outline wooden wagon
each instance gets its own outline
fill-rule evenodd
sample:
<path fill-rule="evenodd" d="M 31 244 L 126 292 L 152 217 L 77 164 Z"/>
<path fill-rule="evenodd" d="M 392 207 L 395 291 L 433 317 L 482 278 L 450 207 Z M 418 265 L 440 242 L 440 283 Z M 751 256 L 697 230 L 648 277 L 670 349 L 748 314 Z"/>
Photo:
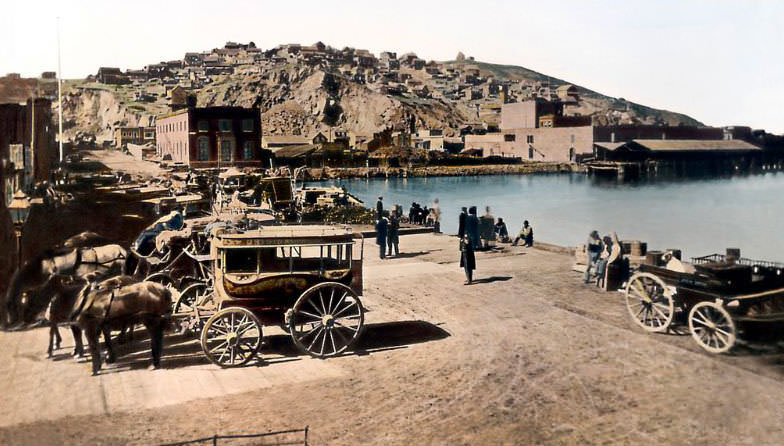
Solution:
<path fill-rule="evenodd" d="M 224 367 L 238 366 L 248 363 L 262 347 L 262 331 L 264 326 L 279 326 L 288 332 L 299 349 L 315 357 L 327 357 L 339 355 L 353 345 L 362 333 L 364 321 L 364 309 L 359 297 L 362 293 L 362 243 L 355 242 L 355 236 L 348 228 L 331 226 L 269 226 L 257 230 L 238 233 L 218 231 L 211 241 L 210 256 L 213 270 L 210 296 L 199 296 L 199 301 L 180 306 L 174 317 L 191 321 L 190 326 L 201 330 L 200 340 L 203 352 L 211 362 Z"/>
<path fill-rule="evenodd" d="M 683 263 L 669 255 L 667 265 L 643 264 L 631 278 L 626 288 L 626 302 L 629 313 L 637 325 L 650 332 L 663 332 L 670 329 L 677 313 L 685 316 L 691 336 L 705 350 L 712 353 L 722 353 L 728 351 L 736 344 L 741 324 L 784 321 L 784 264 L 774 262 L 758 261 L 742 258 L 734 260 L 718 253 L 708 256 L 692 258 L 692 263 Z"/>

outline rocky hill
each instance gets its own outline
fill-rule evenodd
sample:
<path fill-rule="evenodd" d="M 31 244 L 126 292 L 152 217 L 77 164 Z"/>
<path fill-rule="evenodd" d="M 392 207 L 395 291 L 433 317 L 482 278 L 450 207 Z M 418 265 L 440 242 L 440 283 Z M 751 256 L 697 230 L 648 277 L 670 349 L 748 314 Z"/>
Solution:
<path fill-rule="evenodd" d="M 425 62 L 410 53 L 392 63 L 361 50 L 319 47 L 323 57 L 305 56 L 285 45 L 266 51 L 242 52 L 217 49 L 199 54 L 206 60 L 211 55 L 221 60 L 218 67 L 188 64 L 187 60 L 167 62 L 163 73 L 152 74 L 151 67 L 165 64 L 156 64 L 134 71 L 140 78 L 128 78 L 125 85 L 110 85 L 91 79 L 64 82 L 64 126 L 68 140 L 92 134 L 98 140 L 110 140 L 115 126 L 153 125 L 156 114 L 164 113 L 170 108 L 167 92 L 177 85 L 197 97 L 198 105 L 259 106 L 262 112 L 264 134 L 311 134 L 316 131 L 342 130 L 368 134 L 388 128 L 403 129 L 412 117 L 418 128 L 442 128 L 447 136 L 456 134 L 463 125 L 479 125 L 491 126 L 497 124 L 504 91 L 507 102 L 533 97 L 556 98 L 555 90 L 568 82 L 517 66 L 499 65 L 464 59 L 444 62 Z M 655 109 L 598 93 L 576 85 L 580 103 L 572 107 L 570 113 L 590 116 L 598 124 L 624 124 L 633 123 L 682 125 L 701 125 L 695 119 L 679 113 Z M 13 91 L 16 97 L 21 89 L 4 86 L 4 78 L 0 78 L 0 102 L 8 101 L 4 92 Z"/>

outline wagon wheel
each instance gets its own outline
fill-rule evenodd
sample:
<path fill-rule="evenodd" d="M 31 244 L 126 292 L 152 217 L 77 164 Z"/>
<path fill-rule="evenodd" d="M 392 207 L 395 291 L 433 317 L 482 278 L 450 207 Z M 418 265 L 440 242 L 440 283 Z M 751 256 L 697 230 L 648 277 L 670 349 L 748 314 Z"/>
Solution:
<path fill-rule="evenodd" d="M 325 282 L 312 287 L 303 293 L 288 314 L 289 331 L 296 345 L 305 352 L 315 357 L 326 357 L 335 356 L 341 353 L 351 346 L 361 336 L 364 320 L 364 310 L 358 296 L 348 286 L 334 282 Z"/>
<path fill-rule="evenodd" d="M 697 304 L 690 310 L 688 321 L 689 329 L 696 342 L 703 348 L 709 352 L 717 354 L 726 352 L 732 348 L 736 341 L 737 337 L 737 330 L 735 324 L 730 315 L 721 305 L 713 302 L 704 301 Z"/>
<path fill-rule="evenodd" d="M 256 316 L 247 309 L 235 307 L 231 307 L 220 311 L 209 318 L 202 330 L 201 339 L 201 345 L 204 353 L 211 362 L 222 367 L 236 367 L 248 363 L 259 351 L 262 341 L 262 325 Z"/>
<path fill-rule="evenodd" d="M 173 308 L 173 313 L 181 315 L 178 319 L 180 328 L 182 333 L 199 329 L 201 320 L 199 307 L 204 307 L 206 303 L 212 302 L 213 288 L 205 283 L 196 283 L 185 288 L 175 302 Z"/>
<path fill-rule="evenodd" d="M 647 331 L 652 332 L 663 332 L 670 326 L 674 313 L 674 304 L 672 296 L 668 293 L 664 282 L 658 276 L 648 273 L 637 273 L 630 280 L 625 292 L 627 308 L 635 323 Z"/>
<path fill-rule="evenodd" d="M 180 294 L 180 296 L 176 301 L 173 308 L 173 313 L 188 313 L 193 311 L 196 306 L 204 306 L 213 301 L 213 288 L 205 283 L 194 283 L 185 288 Z"/>

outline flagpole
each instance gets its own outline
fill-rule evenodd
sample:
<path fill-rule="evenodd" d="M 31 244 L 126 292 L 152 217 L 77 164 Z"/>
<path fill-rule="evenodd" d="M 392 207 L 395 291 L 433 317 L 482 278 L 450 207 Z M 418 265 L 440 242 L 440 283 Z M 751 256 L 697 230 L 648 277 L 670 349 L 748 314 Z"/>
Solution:
<path fill-rule="evenodd" d="M 63 113 L 62 94 L 62 80 L 60 46 L 60 21 L 58 15 L 57 20 L 57 48 L 58 52 L 57 56 L 58 72 L 58 107 L 59 115 L 58 119 L 59 143 L 59 160 L 61 164 L 63 161 L 63 137 L 62 130 L 63 122 L 62 117 Z"/>

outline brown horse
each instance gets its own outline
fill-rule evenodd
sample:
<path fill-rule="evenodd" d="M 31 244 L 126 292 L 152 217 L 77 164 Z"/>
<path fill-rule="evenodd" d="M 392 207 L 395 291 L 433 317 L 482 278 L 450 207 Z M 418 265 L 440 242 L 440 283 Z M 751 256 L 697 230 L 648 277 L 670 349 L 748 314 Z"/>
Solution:
<path fill-rule="evenodd" d="M 74 323 L 85 332 L 92 356 L 92 375 L 97 375 L 101 367 L 102 360 L 98 345 L 98 337 L 101 332 L 105 334 L 112 329 L 119 329 L 130 324 L 142 323 L 147 328 L 151 342 L 152 368 L 158 368 L 163 348 L 163 333 L 168 324 L 171 311 L 172 300 L 170 291 L 162 285 L 152 282 L 139 282 L 123 285 L 128 279 L 122 277 L 110 279 L 114 281 L 108 285 L 103 282 L 86 293 L 84 304 L 79 303 L 78 314 L 75 315 Z M 114 360 L 114 353 L 110 342 L 107 342 L 109 361 Z"/>
<path fill-rule="evenodd" d="M 112 244 L 96 247 L 68 248 L 59 247 L 55 250 L 51 250 L 26 263 L 13 274 L 3 303 L 4 317 L 0 322 L 5 328 L 20 322 L 22 308 L 20 304 L 22 296 L 26 291 L 40 287 L 54 275 L 69 275 L 82 278 L 91 277 L 109 277 L 124 272 L 128 255 L 127 251 L 119 245 Z"/>
<path fill-rule="evenodd" d="M 73 356 L 82 357 L 84 353 L 82 338 L 82 331 L 78 326 L 71 324 L 79 305 L 84 302 L 91 284 L 87 279 L 83 278 L 57 274 L 52 276 L 40 287 L 24 291 L 21 301 L 22 322 L 27 325 L 37 322 L 42 314 L 46 310 L 45 318 L 50 329 L 47 353 L 50 358 L 54 351 L 60 348 L 61 338 L 58 331 L 58 324 L 69 324 L 72 332 L 75 344 Z M 117 276 L 94 285 L 95 290 L 102 291 L 138 282 L 127 276 Z M 111 346 L 109 330 L 104 330 L 104 336 L 107 347 Z"/>

